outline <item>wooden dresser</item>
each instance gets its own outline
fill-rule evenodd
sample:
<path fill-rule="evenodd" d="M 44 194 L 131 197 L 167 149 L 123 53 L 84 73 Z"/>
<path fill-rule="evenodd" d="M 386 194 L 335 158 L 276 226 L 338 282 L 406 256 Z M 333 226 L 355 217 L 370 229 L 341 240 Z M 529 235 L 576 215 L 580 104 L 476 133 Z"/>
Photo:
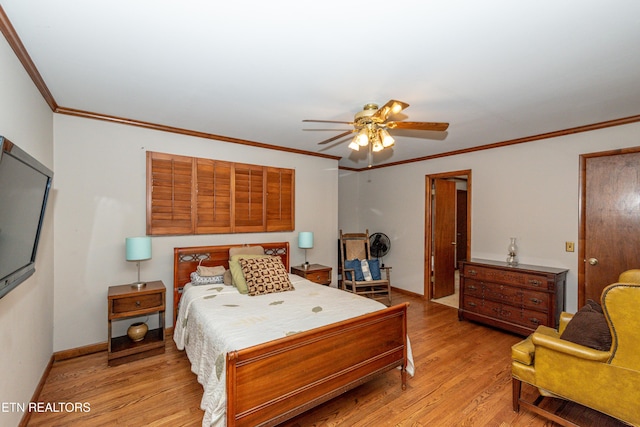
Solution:
<path fill-rule="evenodd" d="M 566 269 L 521 264 L 516 266 L 508 266 L 506 262 L 476 259 L 460 262 L 460 295 L 458 316 L 460 320 L 472 320 L 513 332 L 522 335 L 529 335 L 540 325 L 545 325 L 553 328 L 557 327 L 559 316 L 565 305 Z"/>

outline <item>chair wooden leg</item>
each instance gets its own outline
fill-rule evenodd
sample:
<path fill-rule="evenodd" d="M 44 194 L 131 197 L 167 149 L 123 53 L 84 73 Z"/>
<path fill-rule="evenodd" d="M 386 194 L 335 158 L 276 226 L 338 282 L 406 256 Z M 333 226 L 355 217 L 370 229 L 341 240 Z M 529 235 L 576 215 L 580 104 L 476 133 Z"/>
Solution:
<path fill-rule="evenodd" d="M 522 382 L 514 377 L 512 377 L 512 399 L 513 411 L 515 412 L 519 412 L 520 407 L 519 403 L 520 403 L 521 390 Z"/>
<path fill-rule="evenodd" d="M 530 402 L 521 398 L 521 390 L 522 382 L 514 377 L 512 377 L 512 388 L 513 410 L 518 413 L 521 406 L 525 409 L 543 417 L 560 425 L 566 427 L 580 427 L 580 426 L 549 411 L 540 407 L 540 403 L 545 399 L 542 395 L 538 395 L 534 402 Z"/>

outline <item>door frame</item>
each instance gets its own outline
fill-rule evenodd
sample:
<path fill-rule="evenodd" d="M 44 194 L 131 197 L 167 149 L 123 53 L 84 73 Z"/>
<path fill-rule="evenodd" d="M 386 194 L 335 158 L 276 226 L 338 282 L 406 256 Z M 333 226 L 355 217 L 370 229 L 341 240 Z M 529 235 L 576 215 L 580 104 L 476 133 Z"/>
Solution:
<path fill-rule="evenodd" d="M 455 178 L 464 175 L 467 177 L 467 234 L 466 257 L 468 260 L 470 256 L 471 238 L 472 233 L 471 226 L 472 174 L 471 169 L 461 170 L 435 174 L 425 175 L 425 217 L 424 252 L 423 260 L 424 264 L 423 289 L 423 298 L 430 301 L 432 297 L 431 279 L 432 273 L 431 263 L 432 243 L 432 215 L 433 211 L 431 193 L 432 186 L 435 179 L 449 178 Z"/>

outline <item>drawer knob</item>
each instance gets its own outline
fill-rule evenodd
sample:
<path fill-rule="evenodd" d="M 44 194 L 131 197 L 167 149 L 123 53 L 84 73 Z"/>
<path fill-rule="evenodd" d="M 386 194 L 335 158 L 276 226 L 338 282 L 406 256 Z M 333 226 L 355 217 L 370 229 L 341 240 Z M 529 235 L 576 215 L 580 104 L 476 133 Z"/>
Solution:
<path fill-rule="evenodd" d="M 542 281 L 537 280 L 533 279 L 531 279 L 527 282 L 530 282 L 528 283 L 534 286 L 538 286 L 542 284 Z"/>
<path fill-rule="evenodd" d="M 530 301 L 535 304 L 539 304 L 543 301 L 542 300 L 535 298 L 531 298 Z"/>
<path fill-rule="evenodd" d="M 469 274 L 473 276 L 473 275 L 477 275 L 477 271 L 472 269 L 471 269 L 467 272 L 469 272 Z"/>
<path fill-rule="evenodd" d="M 140 301 L 136 301 L 135 305 L 137 306 L 135 307 L 139 307 L 141 305 Z"/>
<path fill-rule="evenodd" d="M 476 286 L 471 285 L 467 287 L 469 288 L 467 289 L 471 290 L 475 290 L 477 289 Z"/>
<path fill-rule="evenodd" d="M 467 304 L 471 307 L 476 307 L 476 303 L 472 302 L 470 302 Z"/>
<path fill-rule="evenodd" d="M 532 318 L 531 317 L 530 322 L 536 325 L 539 325 L 540 324 L 540 320 L 536 318 Z"/>

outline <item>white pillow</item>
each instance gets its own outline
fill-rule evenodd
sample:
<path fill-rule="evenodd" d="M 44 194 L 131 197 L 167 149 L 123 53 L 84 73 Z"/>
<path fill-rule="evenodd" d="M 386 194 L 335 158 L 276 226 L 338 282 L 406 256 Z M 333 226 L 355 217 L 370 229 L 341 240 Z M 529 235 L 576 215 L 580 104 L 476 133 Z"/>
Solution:
<path fill-rule="evenodd" d="M 361 260 L 361 266 L 365 282 L 366 281 L 371 281 L 373 280 L 372 275 L 369 269 L 368 261 L 366 259 L 362 259 L 364 260 Z"/>
<path fill-rule="evenodd" d="M 223 275 L 211 276 L 201 276 L 196 272 L 192 272 L 190 275 L 190 282 L 194 285 L 198 286 L 199 285 L 220 284 L 224 284 Z"/>

